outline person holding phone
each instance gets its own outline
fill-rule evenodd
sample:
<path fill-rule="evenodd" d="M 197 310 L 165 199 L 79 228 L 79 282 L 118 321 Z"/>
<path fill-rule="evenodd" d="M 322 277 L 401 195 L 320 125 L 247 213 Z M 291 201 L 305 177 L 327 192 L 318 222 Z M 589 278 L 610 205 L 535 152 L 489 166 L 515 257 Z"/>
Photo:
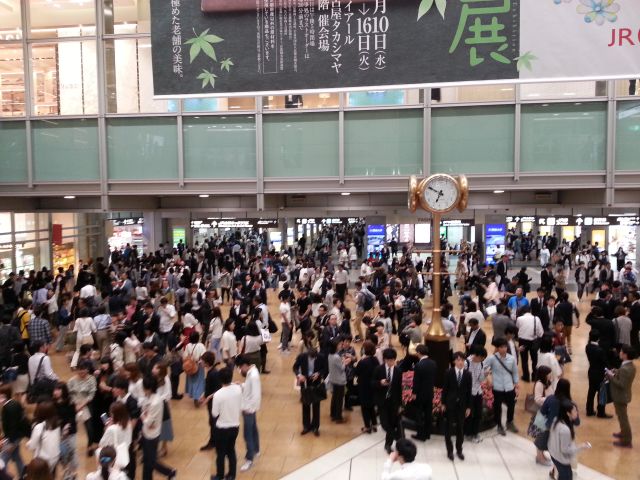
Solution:
<path fill-rule="evenodd" d="M 570 400 L 563 400 L 560 405 L 559 415 L 551 427 L 549 435 L 548 449 L 555 467 L 558 473 L 557 480 L 573 480 L 572 463 L 574 458 L 580 450 L 591 448 L 591 444 L 587 442 L 577 445 L 575 439 L 574 423 L 578 417 L 577 407 Z M 550 477 L 556 479 L 553 469 L 550 474 Z"/>

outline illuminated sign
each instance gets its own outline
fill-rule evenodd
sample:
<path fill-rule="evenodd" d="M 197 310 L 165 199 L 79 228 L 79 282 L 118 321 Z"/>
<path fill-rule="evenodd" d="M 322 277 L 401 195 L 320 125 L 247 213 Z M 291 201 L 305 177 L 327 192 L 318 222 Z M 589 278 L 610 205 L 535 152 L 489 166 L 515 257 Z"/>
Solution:
<path fill-rule="evenodd" d="M 210 219 L 203 220 L 191 220 L 191 229 L 203 229 L 220 228 L 224 229 L 233 228 L 254 228 L 258 227 L 265 228 L 273 228 L 278 226 L 278 219 Z"/>
<path fill-rule="evenodd" d="M 136 217 L 132 218 L 128 218 L 112 219 L 111 221 L 114 227 L 115 226 L 122 226 L 139 225 L 143 225 L 144 223 L 144 218 L 142 217 Z"/>

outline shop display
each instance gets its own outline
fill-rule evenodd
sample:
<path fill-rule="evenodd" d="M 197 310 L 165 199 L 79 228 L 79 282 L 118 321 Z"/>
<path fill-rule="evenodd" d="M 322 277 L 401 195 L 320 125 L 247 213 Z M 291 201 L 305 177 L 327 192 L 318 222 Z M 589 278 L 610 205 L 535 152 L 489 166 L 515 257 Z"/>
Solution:
<path fill-rule="evenodd" d="M 75 265 L 76 261 L 76 253 L 73 242 L 69 242 L 58 245 L 53 245 L 53 265 L 54 269 L 61 267 L 66 270 L 70 265 Z"/>

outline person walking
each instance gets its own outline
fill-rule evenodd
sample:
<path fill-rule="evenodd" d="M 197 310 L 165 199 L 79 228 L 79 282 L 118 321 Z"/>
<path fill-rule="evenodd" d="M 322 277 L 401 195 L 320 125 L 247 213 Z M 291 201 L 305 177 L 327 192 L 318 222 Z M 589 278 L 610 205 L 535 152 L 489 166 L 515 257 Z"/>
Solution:
<path fill-rule="evenodd" d="M 257 413 L 260 409 L 261 405 L 261 387 L 260 374 L 257 368 L 242 356 L 236 358 L 235 365 L 240 371 L 245 380 L 242 386 L 242 405 L 243 427 L 243 434 L 247 450 L 245 458 L 245 462 L 240 469 L 243 472 L 248 470 L 252 467 L 255 460 L 260 454 L 260 444 L 259 433 L 257 423 Z"/>
<path fill-rule="evenodd" d="M 414 377 L 412 390 L 412 397 L 416 403 L 417 408 L 423 414 L 418 425 L 416 434 L 411 437 L 417 440 L 422 441 L 430 440 L 432 424 L 433 396 L 435 379 L 437 367 L 435 362 L 428 357 L 428 347 L 423 344 L 416 345 L 416 353 L 419 359 L 414 368 Z"/>
<path fill-rule="evenodd" d="M 363 344 L 363 356 L 356 365 L 355 372 L 358 382 L 358 391 L 364 426 L 361 431 L 369 434 L 377 431 L 377 418 L 373 393 L 372 382 L 375 369 L 379 366 L 379 362 L 375 355 L 376 353 L 376 347 L 370 340 L 366 340 Z"/>
<path fill-rule="evenodd" d="M 0 458 L 6 467 L 9 460 L 12 460 L 15 464 L 19 479 L 23 472 L 25 466 L 20 453 L 20 443 L 22 439 L 29 436 L 30 430 L 30 426 L 25 416 L 24 409 L 21 403 L 12 398 L 12 389 L 11 385 L 6 384 L 0 386 L 0 404 L 2 404 L 2 431 L 6 442 L 0 454 Z"/>
<path fill-rule="evenodd" d="M 211 477 L 211 480 L 235 480 L 237 460 L 235 448 L 236 440 L 239 432 L 240 420 L 243 399 L 241 386 L 232 383 L 233 371 L 229 366 L 219 370 L 219 377 L 223 387 L 213 395 L 212 410 L 212 416 L 216 418 L 215 437 L 217 455 L 216 462 L 216 475 Z M 225 462 L 227 458 L 229 464 L 228 475 L 225 475 Z"/>
<path fill-rule="evenodd" d="M 535 381 L 535 372 L 537 367 L 538 353 L 538 340 L 544 335 L 544 330 L 539 317 L 531 315 L 529 306 L 525 306 L 521 308 L 520 313 L 516 321 L 516 325 L 518 329 L 519 348 L 520 352 L 522 368 L 522 380 L 528 383 L 531 379 L 529 367 L 529 354 L 531 357 L 531 371 Z"/>
<path fill-rule="evenodd" d="M 383 351 L 383 365 L 378 366 L 374 372 L 373 384 L 374 388 L 374 393 L 380 417 L 381 424 L 386 433 L 384 449 L 388 452 L 386 453 L 391 453 L 393 441 L 400 439 L 399 422 L 399 410 L 401 405 L 402 395 L 402 387 L 401 370 L 396 366 L 397 352 L 393 349 L 389 348 Z"/>
<path fill-rule="evenodd" d="M 613 370 L 606 370 L 605 373 L 610 382 L 611 395 L 620 427 L 620 432 L 613 435 L 618 439 L 612 443 L 615 447 L 632 448 L 632 433 L 627 411 L 627 408 L 632 399 L 632 386 L 636 373 L 636 369 L 632 361 L 636 358 L 636 353 L 634 349 L 628 345 L 623 345 L 618 356 L 622 362 L 620 368 Z"/>
<path fill-rule="evenodd" d="M 518 433 L 518 429 L 514 424 L 515 403 L 519 393 L 518 372 L 517 364 L 515 359 L 511 354 L 507 353 L 508 345 L 506 339 L 497 339 L 495 345 L 497 352 L 493 355 L 488 357 L 486 361 L 486 367 L 491 372 L 494 398 L 493 410 L 498 432 L 500 435 L 505 436 L 506 434 L 502 421 L 502 403 L 506 404 L 507 408 L 507 421 L 506 425 L 507 429 L 514 433 Z"/>

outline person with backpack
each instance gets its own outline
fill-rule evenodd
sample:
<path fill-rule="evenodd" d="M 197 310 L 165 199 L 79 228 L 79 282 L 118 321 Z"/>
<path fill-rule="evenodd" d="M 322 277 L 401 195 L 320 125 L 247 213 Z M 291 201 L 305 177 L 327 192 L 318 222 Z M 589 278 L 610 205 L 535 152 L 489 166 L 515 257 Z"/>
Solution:
<path fill-rule="evenodd" d="M 356 314 L 352 326 L 352 334 L 356 342 L 363 341 L 362 320 L 366 312 L 374 308 L 375 300 L 375 296 L 359 281 L 355 282 L 356 294 L 355 300 L 356 304 Z"/>
<path fill-rule="evenodd" d="M 21 303 L 21 305 L 16 312 L 16 316 L 13 321 L 12 326 L 18 329 L 22 340 L 25 346 L 29 347 L 30 342 L 30 338 L 28 328 L 29 323 L 31 319 L 31 310 L 32 302 L 28 299 L 24 299 Z"/>
<path fill-rule="evenodd" d="M 200 399 L 204 393 L 205 385 L 205 379 L 204 368 L 200 363 L 200 359 L 207 349 L 199 340 L 200 336 L 195 330 L 190 335 L 188 344 L 184 347 L 183 356 L 183 370 L 186 375 L 186 392 L 193 400 L 195 406 L 200 407 Z"/>
<path fill-rule="evenodd" d="M 0 385 L 0 403 L 2 406 L 2 431 L 5 439 L 5 443 L 0 454 L 0 459 L 6 466 L 9 460 L 12 460 L 15 464 L 18 475 L 20 478 L 24 469 L 24 464 L 20 452 L 20 443 L 23 438 L 29 437 L 30 433 L 30 426 L 21 403 L 12 398 L 12 390 L 11 385 Z"/>
<path fill-rule="evenodd" d="M 14 344 L 21 341 L 21 337 L 17 328 L 10 324 L 11 316 L 6 314 L 2 318 L 2 324 L 0 327 L 0 368 L 4 369 L 10 367 L 12 355 L 12 351 Z"/>

